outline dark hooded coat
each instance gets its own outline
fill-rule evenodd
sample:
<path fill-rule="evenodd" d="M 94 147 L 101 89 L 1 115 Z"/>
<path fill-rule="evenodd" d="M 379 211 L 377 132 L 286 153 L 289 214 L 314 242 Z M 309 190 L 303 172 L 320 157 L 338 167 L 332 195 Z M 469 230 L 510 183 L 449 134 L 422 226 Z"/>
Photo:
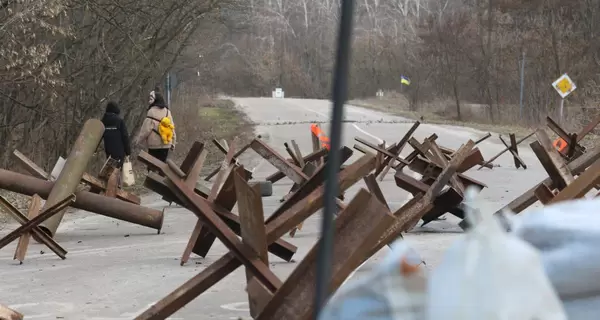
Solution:
<path fill-rule="evenodd" d="M 104 145 L 106 156 L 122 161 L 126 156 L 130 156 L 131 150 L 130 140 L 127 128 L 124 120 L 119 116 L 120 110 L 115 102 L 109 102 L 106 107 L 106 111 L 102 119 L 105 129 L 103 137 Z"/>

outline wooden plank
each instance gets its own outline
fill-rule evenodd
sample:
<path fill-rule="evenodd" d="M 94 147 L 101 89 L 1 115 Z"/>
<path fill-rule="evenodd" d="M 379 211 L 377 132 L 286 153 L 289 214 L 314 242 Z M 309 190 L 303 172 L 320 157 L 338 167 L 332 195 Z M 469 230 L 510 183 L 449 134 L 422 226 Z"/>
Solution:
<path fill-rule="evenodd" d="M 408 141 L 412 136 L 421 123 L 417 120 L 406 133 L 397 145 L 397 147 L 393 153 L 397 158 L 400 154 Z M 391 157 L 386 158 L 387 163 L 380 174 L 379 179 L 382 182 L 385 176 L 394 165 L 395 159 Z"/>
<path fill-rule="evenodd" d="M 371 195 L 365 190 L 361 189 L 345 210 L 335 219 L 335 235 L 333 248 L 332 271 L 332 278 L 329 288 L 330 292 L 336 290 L 351 273 L 363 262 L 367 260 L 367 252 L 377 241 L 382 233 L 394 220 L 385 206 L 375 197 Z M 318 245 L 315 245 L 276 293 L 256 319 L 260 320 L 275 319 L 308 319 L 314 316 L 314 294 L 316 278 L 316 269 Z"/>
<path fill-rule="evenodd" d="M 262 157 L 283 173 L 295 183 L 301 183 L 309 179 L 302 172 L 300 168 L 290 163 L 278 153 L 263 142 L 256 139 L 251 142 L 251 148 Z"/>
<path fill-rule="evenodd" d="M 560 177 L 566 185 L 570 184 L 575 180 L 567 165 L 558 151 L 554 148 L 550 139 L 544 130 L 536 130 L 536 136 L 540 144 L 548 155 L 550 159 L 552 164 L 556 169 Z"/>
<path fill-rule="evenodd" d="M 17 245 L 13 259 L 19 261 L 21 265 L 25 258 L 31 236 L 31 232 L 27 232 L 20 237 Z M 27 215 L 28 220 L 35 218 L 39 214 L 42 207 L 42 199 L 39 195 L 35 194 L 31 197 Z"/>
<path fill-rule="evenodd" d="M 238 200 L 238 209 L 240 222 L 242 242 L 252 249 L 257 258 L 268 266 L 268 254 L 262 200 L 259 186 L 251 187 L 239 173 L 235 172 L 233 173 L 236 196 Z M 248 291 L 249 304 L 251 317 L 255 318 L 267 303 L 264 299 L 264 295 L 254 289 Z M 247 284 L 253 279 L 253 275 L 246 269 Z"/>
<path fill-rule="evenodd" d="M 47 234 L 38 227 L 34 227 L 31 232 L 35 237 L 38 241 L 44 244 L 52 251 L 63 260 L 66 259 L 66 253 L 68 252 L 57 243 Z M 30 220 L 17 209 L 7 200 L 4 197 L 0 196 L 0 206 L 4 208 L 6 213 L 12 216 L 18 223 L 22 225 L 26 223 Z"/>

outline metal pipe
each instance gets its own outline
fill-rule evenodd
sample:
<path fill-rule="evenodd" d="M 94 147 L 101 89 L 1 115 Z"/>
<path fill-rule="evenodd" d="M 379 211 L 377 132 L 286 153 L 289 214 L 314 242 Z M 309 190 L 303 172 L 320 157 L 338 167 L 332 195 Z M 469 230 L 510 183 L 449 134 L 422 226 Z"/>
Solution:
<path fill-rule="evenodd" d="M 84 125 L 79 135 L 72 148 L 64 166 L 54 184 L 41 211 L 51 207 L 58 203 L 69 195 L 74 193 L 78 187 L 89 162 L 96 150 L 102 138 L 104 131 L 104 125 L 99 119 L 89 119 Z M 44 221 L 39 226 L 44 232 L 53 237 L 63 217 L 66 210 L 64 210 Z"/>
<path fill-rule="evenodd" d="M 113 198 L 111 198 L 85 191 L 75 192 L 76 200 L 73 207 L 117 219 L 140 225 L 158 230 L 162 229 L 163 215 L 161 211 L 137 205 Z M 30 196 L 36 194 L 45 199 L 48 197 L 55 183 L 30 176 L 13 172 L 8 170 L 0 169 L 0 189 L 3 189 Z"/>
<path fill-rule="evenodd" d="M 332 95 L 333 107 L 331 119 L 330 136 L 331 143 L 326 175 L 324 201 L 324 208 L 322 220 L 321 236 L 318 246 L 318 254 L 316 271 L 315 306 L 314 319 L 318 319 L 320 313 L 328 298 L 331 281 L 331 272 L 334 234 L 333 219 L 337 210 L 336 201 L 339 190 L 337 175 L 341 164 L 340 146 L 341 146 L 344 107 L 347 97 L 347 86 L 350 61 L 354 0 L 342 0 L 341 5 L 340 25 L 338 35 L 335 72 L 334 74 Z"/>

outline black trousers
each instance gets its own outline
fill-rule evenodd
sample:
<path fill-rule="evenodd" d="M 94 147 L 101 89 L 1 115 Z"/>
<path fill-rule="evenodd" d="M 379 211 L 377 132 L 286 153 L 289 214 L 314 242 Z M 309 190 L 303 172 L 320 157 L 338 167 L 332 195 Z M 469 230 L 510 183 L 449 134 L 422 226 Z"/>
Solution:
<path fill-rule="evenodd" d="M 165 148 L 161 149 L 148 149 L 148 153 L 152 156 L 162 161 L 162 162 L 166 162 L 169 153 L 169 149 L 168 148 Z"/>

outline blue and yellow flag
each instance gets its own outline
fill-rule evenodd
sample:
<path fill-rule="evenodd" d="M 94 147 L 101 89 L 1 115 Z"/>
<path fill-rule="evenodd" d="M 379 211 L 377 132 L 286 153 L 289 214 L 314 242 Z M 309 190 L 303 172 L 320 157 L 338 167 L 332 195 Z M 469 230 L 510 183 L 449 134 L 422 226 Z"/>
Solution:
<path fill-rule="evenodd" d="M 401 83 L 408 86 L 411 83 L 409 78 L 403 75 L 401 77 Z"/>

